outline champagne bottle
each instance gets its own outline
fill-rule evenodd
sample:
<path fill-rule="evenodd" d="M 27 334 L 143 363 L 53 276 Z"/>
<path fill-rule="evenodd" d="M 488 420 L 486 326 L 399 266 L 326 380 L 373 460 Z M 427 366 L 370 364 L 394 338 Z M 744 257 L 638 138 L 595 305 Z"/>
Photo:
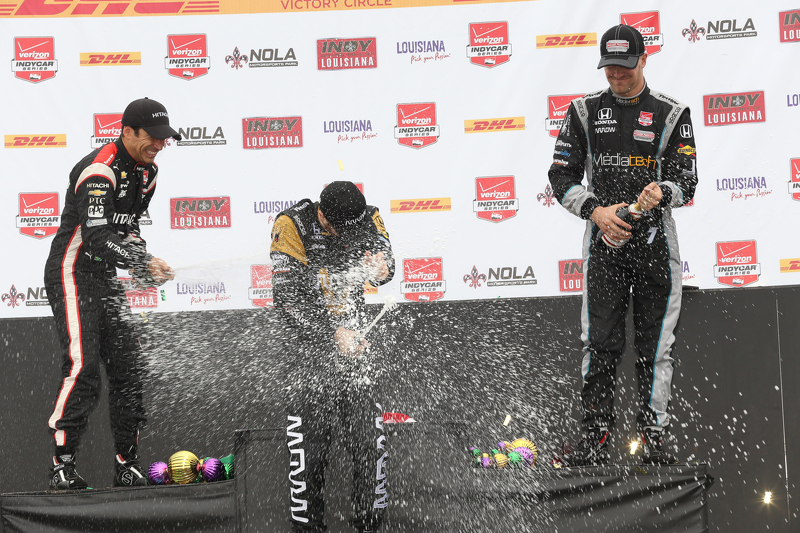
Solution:
<path fill-rule="evenodd" d="M 631 226 L 634 227 L 636 223 L 640 220 L 643 215 L 643 211 L 638 203 L 638 202 L 628 206 L 622 207 L 616 211 L 616 216 Z M 616 240 L 601 232 L 601 238 L 605 244 L 613 248 L 620 248 L 626 244 L 629 238 L 621 240 Z"/>

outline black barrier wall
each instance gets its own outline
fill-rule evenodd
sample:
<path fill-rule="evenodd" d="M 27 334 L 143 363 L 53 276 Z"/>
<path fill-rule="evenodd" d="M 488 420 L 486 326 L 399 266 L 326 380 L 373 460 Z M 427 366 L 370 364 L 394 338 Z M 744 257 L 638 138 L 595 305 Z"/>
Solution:
<path fill-rule="evenodd" d="M 797 481 L 800 470 L 800 392 L 791 384 L 800 377 L 800 327 L 800 287 L 686 292 L 674 355 L 677 360 L 671 411 L 674 416 L 672 440 L 682 461 L 707 462 L 716 481 L 709 491 L 709 521 L 711 531 L 796 531 L 799 526 Z M 372 341 L 380 358 L 375 378 L 381 383 L 384 410 L 404 412 L 427 424 L 466 421 L 474 429 L 473 444 L 483 446 L 498 438 L 529 437 L 541 448 L 542 469 L 547 457 L 563 438 L 578 439 L 581 346 L 579 338 L 580 297 L 525 299 L 404 305 L 381 320 Z M 151 421 L 141 440 L 142 462 L 165 460 L 176 451 L 186 449 L 202 456 L 232 453 L 234 429 L 283 426 L 278 389 L 288 372 L 276 338 L 282 334 L 269 310 L 152 314 L 141 320 L 141 335 L 150 371 L 146 396 Z M 43 490 L 46 486 L 51 443 L 46 426 L 59 382 L 59 360 L 51 319 L 0 320 L 0 349 L 2 353 L 0 428 L 0 492 Z M 77 461 L 82 474 L 95 487 L 111 485 L 113 452 L 104 397 L 93 415 Z M 617 382 L 617 422 L 612 443 L 615 463 L 635 463 L 628 450 L 635 423 L 635 382 L 633 345 L 630 337 Z M 431 450 L 431 456 L 463 453 L 455 442 L 452 449 Z M 273 479 L 284 475 L 266 468 L 262 475 L 279 490 Z M 772 504 L 763 504 L 764 491 L 772 492 Z M 502 423 L 508 413 L 513 419 L 507 428 Z M 345 519 L 333 516 L 332 525 Z"/>

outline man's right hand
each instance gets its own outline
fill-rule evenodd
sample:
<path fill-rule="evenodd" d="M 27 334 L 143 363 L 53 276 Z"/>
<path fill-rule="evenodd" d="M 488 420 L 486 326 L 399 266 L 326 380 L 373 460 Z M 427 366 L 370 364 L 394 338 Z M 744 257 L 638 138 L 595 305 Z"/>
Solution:
<path fill-rule="evenodd" d="M 359 332 L 347 329 L 339 326 L 334 334 L 334 338 L 341 353 L 345 355 L 356 356 L 361 356 L 370 345 L 366 340 L 362 339 L 358 342 Z"/>
<path fill-rule="evenodd" d="M 148 270 L 154 281 L 158 286 L 168 281 L 174 279 L 175 276 L 173 271 L 165 261 L 159 258 L 153 257 L 148 264 Z"/>
<path fill-rule="evenodd" d="M 631 234 L 628 230 L 633 229 L 630 225 L 621 220 L 616 214 L 617 210 L 628 205 L 627 203 L 619 203 L 606 207 L 598 206 L 592 213 L 590 218 L 599 228 L 604 233 L 610 238 L 617 241 L 622 241 L 630 238 Z"/>

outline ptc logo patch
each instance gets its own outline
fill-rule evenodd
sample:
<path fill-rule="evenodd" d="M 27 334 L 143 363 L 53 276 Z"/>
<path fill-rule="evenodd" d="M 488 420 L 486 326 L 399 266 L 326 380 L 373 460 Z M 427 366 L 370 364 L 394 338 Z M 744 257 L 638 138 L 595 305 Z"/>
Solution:
<path fill-rule="evenodd" d="M 18 227 L 22 235 L 40 239 L 52 236 L 56 233 L 60 224 L 59 207 L 59 195 L 55 192 L 48 193 L 19 193 L 19 214 L 16 218 Z"/>
<path fill-rule="evenodd" d="M 404 259 L 403 266 L 403 281 L 401 285 L 401 292 L 406 300 L 417 302 L 430 302 L 443 298 L 446 288 L 443 273 L 442 258 L 415 258 L 413 259 Z"/>
<path fill-rule="evenodd" d="M 436 120 L 436 105 L 433 101 L 426 103 L 419 103 L 397 104 L 397 125 L 395 129 L 395 137 L 400 145 L 418 149 L 428 146 L 438 141 L 439 133 L 439 127 Z"/>
<path fill-rule="evenodd" d="M 45 81 L 54 77 L 58 69 L 58 62 L 55 58 L 54 43 L 54 37 L 14 37 L 14 57 L 11 68 L 16 78 L 34 83 Z"/>
<path fill-rule="evenodd" d="M 743 287 L 756 282 L 760 276 L 760 265 L 757 261 L 756 240 L 742 241 L 718 242 L 716 246 L 717 263 L 714 268 L 714 275 L 720 284 L 735 287 Z"/>
<path fill-rule="evenodd" d="M 516 216 L 519 208 L 519 201 L 515 195 L 515 181 L 514 176 L 494 176 L 490 177 L 476 177 L 476 198 L 473 204 L 473 210 L 478 218 L 492 222 L 498 223 Z"/>
<path fill-rule="evenodd" d="M 168 71 L 169 75 L 187 80 L 191 80 L 207 74 L 210 67 L 210 59 L 207 46 L 207 39 L 205 34 L 187 34 L 183 35 L 168 35 L 167 40 L 168 55 L 165 59 L 165 67 Z"/>
<path fill-rule="evenodd" d="M 472 64 L 488 68 L 496 67 L 509 61 L 511 54 L 511 45 L 509 41 L 508 22 L 486 22 L 482 23 L 469 23 L 469 43 L 467 47 L 467 56 Z"/>

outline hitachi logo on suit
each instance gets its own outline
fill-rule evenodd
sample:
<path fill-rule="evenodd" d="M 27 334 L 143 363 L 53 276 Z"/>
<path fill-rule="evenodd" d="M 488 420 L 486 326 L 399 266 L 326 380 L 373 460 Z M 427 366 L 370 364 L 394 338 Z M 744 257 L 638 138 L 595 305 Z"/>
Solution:
<path fill-rule="evenodd" d="M 608 155 L 599 153 L 593 157 L 593 164 L 599 166 L 634 167 L 643 167 L 647 169 L 656 169 L 658 164 L 657 160 L 648 156 L 637 156 L 617 154 L 613 155 Z"/>

